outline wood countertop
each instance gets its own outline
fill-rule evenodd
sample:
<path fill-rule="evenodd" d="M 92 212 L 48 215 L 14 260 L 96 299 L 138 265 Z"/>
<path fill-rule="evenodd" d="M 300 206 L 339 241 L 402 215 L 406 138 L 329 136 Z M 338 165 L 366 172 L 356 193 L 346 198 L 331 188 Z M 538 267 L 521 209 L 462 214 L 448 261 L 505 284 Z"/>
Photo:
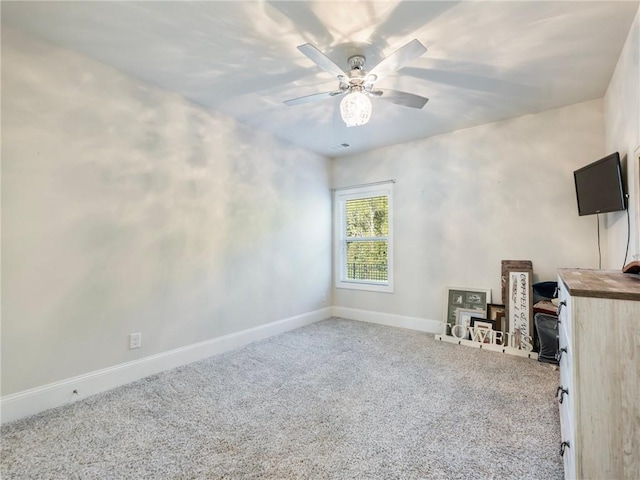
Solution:
<path fill-rule="evenodd" d="M 573 296 L 590 297 L 640 301 L 640 276 L 630 274 L 626 274 L 619 271 L 596 270 L 586 269 L 567 269 L 563 268 L 558 271 L 561 279 L 569 292 Z"/>

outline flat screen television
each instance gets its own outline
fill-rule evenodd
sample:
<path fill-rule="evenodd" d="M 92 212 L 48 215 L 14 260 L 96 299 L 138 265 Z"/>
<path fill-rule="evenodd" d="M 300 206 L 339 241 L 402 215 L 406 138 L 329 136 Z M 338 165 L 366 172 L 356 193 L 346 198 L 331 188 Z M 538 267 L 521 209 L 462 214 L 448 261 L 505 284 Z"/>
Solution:
<path fill-rule="evenodd" d="M 622 173 L 619 154 L 616 152 L 575 171 L 574 176 L 579 216 L 625 210 L 625 197 L 622 179 Z"/>

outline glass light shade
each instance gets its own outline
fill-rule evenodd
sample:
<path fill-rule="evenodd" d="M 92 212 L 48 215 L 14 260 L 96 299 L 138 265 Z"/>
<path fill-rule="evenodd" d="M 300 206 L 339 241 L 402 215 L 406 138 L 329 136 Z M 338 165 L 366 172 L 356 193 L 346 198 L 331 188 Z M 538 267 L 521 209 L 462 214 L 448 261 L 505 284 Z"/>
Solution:
<path fill-rule="evenodd" d="M 360 91 L 353 91 L 344 97 L 340 104 L 340 110 L 342 118 L 348 127 L 355 126 L 365 125 L 370 119 L 372 111 L 372 104 L 368 97 Z"/>

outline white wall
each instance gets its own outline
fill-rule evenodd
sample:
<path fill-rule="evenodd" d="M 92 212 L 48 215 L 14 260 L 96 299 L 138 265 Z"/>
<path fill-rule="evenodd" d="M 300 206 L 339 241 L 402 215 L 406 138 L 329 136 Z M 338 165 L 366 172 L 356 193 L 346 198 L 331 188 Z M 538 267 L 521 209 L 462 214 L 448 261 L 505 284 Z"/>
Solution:
<path fill-rule="evenodd" d="M 133 80 L 110 68 L 73 53 L 35 41 L 3 27 L 2 48 L 2 396 L 317 309 L 329 305 L 331 266 L 329 160 L 280 143 L 261 132 L 252 131 L 223 116 L 210 114 L 179 97 Z M 142 331 L 143 349 L 128 350 L 128 334 Z"/>
<path fill-rule="evenodd" d="M 633 23 L 604 98 L 605 106 L 605 144 L 607 153 L 618 151 L 623 161 L 623 168 L 626 172 L 627 188 L 630 198 L 630 241 L 628 262 L 640 253 L 640 228 L 637 209 L 640 190 L 638 175 L 636 166 L 634 171 L 634 150 L 640 146 L 640 9 Z M 619 270 L 623 265 L 627 241 L 627 212 L 606 213 L 606 229 L 607 249 L 606 264 L 602 267 Z"/>
<path fill-rule="evenodd" d="M 472 128 L 374 151 L 334 160 L 332 182 L 334 188 L 394 178 L 395 250 L 395 293 L 389 294 L 338 289 L 334 290 L 334 305 L 432 320 L 442 320 L 444 287 L 453 286 L 492 288 L 495 303 L 501 301 L 500 272 L 502 259 L 533 260 L 535 281 L 555 280 L 558 267 L 582 267 L 597 268 L 596 219 L 592 217 L 578 217 L 572 171 L 604 153 L 603 100 L 589 102 Z"/>

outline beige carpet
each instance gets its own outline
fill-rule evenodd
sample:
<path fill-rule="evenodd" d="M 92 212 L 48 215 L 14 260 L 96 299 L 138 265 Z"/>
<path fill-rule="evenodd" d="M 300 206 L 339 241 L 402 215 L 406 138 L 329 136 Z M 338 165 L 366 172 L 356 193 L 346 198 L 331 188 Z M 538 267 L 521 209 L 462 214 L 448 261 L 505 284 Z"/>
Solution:
<path fill-rule="evenodd" d="M 554 394 L 560 376 L 550 366 L 531 360 L 434 341 L 433 335 L 340 319 L 331 319 L 253 344 L 235 351 L 157 375 L 118 389 L 2 427 L 1 473 L 3 479 L 134 479 L 218 479 L 361 479 L 476 478 L 559 479 L 564 476 L 558 449 L 560 439 L 558 414 Z"/>

